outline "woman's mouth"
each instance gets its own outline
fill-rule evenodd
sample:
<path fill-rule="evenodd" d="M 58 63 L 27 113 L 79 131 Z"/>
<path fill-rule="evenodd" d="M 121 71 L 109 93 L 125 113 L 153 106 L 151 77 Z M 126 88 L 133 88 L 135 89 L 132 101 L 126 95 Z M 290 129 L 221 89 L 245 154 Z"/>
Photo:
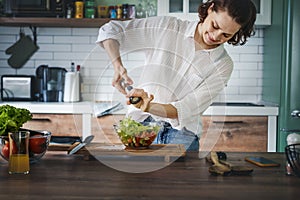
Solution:
<path fill-rule="evenodd" d="M 209 44 L 213 44 L 217 43 L 217 40 L 216 40 L 212 37 L 211 36 L 208 32 L 207 37 L 207 41 Z"/>

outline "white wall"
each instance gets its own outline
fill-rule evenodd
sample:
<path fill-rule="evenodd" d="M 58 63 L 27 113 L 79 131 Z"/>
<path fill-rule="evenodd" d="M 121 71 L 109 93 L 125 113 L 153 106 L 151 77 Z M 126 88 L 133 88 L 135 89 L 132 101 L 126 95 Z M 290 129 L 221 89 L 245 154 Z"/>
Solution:
<path fill-rule="evenodd" d="M 42 64 L 46 64 L 50 66 L 66 67 L 69 71 L 70 62 L 74 62 L 82 67 L 83 88 L 82 92 L 83 100 L 111 100 L 114 89 L 111 86 L 111 78 L 113 73 L 107 55 L 101 48 L 96 46 L 95 42 L 98 32 L 97 28 L 37 28 L 39 50 L 33 56 L 22 68 L 17 70 L 10 67 L 7 63 L 9 56 L 5 54 L 5 50 L 18 40 L 19 27 L 0 27 L 0 75 L 7 74 L 34 74 L 37 67 Z M 235 63 L 234 71 L 227 87 L 217 100 L 221 101 L 226 99 L 226 101 L 257 102 L 261 100 L 262 84 L 262 64 L 263 54 L 262 50 L 263 42 L 263 29 L 257 29 L 254 37 L 249 39 L 249 41 L 245 46 L 239 47 L 226 46 Z M 124 55 L 123 59 L 126 66 L 131 67 L 139 66 L 143 64 L 143 55 L 135 53 L 135 54 Z M 31 35 L 31 30 L 25 27 L 25 33 Z"/>

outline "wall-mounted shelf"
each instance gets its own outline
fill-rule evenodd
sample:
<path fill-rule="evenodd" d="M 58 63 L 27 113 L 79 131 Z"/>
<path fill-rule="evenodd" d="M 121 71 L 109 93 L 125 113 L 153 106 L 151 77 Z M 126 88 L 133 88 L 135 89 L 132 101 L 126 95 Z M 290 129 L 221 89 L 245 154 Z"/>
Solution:
<path fill-rule="evenodd" d="M 68 19 L 64 18 L 30 18 L 10 17 L 0 17 L 0 26 L 22 26 L 43 27 L 68 27 L 89 28 L 98 28 L 100 27 L 111 20 L 112 19 L 106 18 L 96 18 L 92 19 L 88 18 L 77 19 L 75 18 Z"/>

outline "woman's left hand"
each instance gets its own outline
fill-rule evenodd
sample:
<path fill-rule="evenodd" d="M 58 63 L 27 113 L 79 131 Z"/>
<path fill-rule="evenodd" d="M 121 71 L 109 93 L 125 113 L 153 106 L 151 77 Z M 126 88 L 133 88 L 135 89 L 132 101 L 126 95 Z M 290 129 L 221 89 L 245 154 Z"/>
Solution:
<path fill-rule="evenodd" d="M 141 99 L 138 103 L 134 104 L 131 105 L 133 105 L 137 108 L 142 110 L 143 112 L 147 112 L 149 111 L 150 103 L 154 98 L 154 97 L 151 93 L 150 95 L 142 89 L 134 88 L 126 95 L 128 99 L 127 102 L 128 106 L 129 105 L 131 104 L 129 98 L 130 97 L 140 97 Z"/>

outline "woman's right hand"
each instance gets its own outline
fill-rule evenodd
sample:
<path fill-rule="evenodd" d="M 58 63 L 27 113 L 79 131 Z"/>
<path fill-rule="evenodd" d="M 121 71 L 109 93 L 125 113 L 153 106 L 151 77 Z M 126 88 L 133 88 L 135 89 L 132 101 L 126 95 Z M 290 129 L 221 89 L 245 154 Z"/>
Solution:
<path fill-rule="evenodd" d="M 153 99 L 154 99 L 154 95 L 150 94 L 149 94 L 145 91 L 143 89 L 133 88 L 127 95 L 128 101 L 127 99 L 127 104 L 129 105 L 131 104 L 135 107 L 143 111 L 144 112 L 149 112 L 150 104 Z M 133 104 L 130 101 L 129 97 L 139 97 L 140 99 L 141 100 L 137 103 Z"/>
<path fill-rule="evenodd" d="M 123 81 L 128 85 L 132 85 L 133 83 L 132 79 L 127 75 L 127 71 L 124 67 L 122 63 L 122 62 L 119 49 L 119 44 L 116 40 L 112 39 L 107 39 L 102 42 L 102 44 L 109 56 L 112 62 L 114 69 L 114 76 L 112 82 L 112 86 L 119 90 L 122 93 L 126 95 L 126 92 L 124 86 L 122 86 L 121 82 Z"/>
<path fill-rule="evenodd" d="M 120 65 L 121 66 L 115 67 L 114 77 L 113 78 L 112 85 L 122 93 L 126 95 L 127 94 L 124 87 L 124 83 L 123 85 L 122 82 L 126 83 L 126 85 L 132 85 L 133 83 L 132 79 L 128 76 L 126 68 Z"/>

